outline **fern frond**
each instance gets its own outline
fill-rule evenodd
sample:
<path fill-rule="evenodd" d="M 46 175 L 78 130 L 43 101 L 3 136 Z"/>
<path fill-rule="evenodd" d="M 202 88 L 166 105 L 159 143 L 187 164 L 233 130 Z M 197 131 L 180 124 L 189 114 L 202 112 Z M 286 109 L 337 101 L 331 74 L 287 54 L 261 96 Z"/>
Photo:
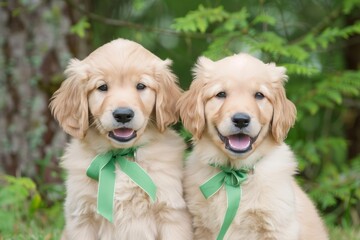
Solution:
<path fill-rule="evenodd" d="M 224 10 L 222 6 L 215 8 L 207 8 L 202 5 L 199 5 L 198 9 L 194 11 L 190 11 L 185 17 L 177 18 L 175 19 L 175 23 L 171 25 L 175 30 L 185 32 L 195 32 L 199 31 L 201 33 L 205 33 L 209 25 L 216 22 L 222 22 L 223 20 L 228 18 L 229 14 Z"/>

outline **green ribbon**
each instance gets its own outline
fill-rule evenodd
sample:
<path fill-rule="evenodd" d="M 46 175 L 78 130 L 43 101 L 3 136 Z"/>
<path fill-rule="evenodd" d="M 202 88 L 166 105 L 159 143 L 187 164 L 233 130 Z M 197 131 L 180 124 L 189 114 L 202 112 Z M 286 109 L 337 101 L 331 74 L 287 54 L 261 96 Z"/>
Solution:
<path fill-rule="evenodd" d="M 113 210 L 115 179 L 115 164 L 118 163 L 122 171 L 135 183 L 142 189 L 144 190 L 153 202 L 156 200 L 156 186 L 148 174 L 135 162 L 127 160 L 127 158 L 133 158 L 136 150 L 136 148 L 129 148 L 127 149 L 122 149 L 112 150 L 96 156 L 88 168 L 86 173 L 88 177 L 98 181 L 97 210 L 99 214 L 100 214 L 111 222 L 113 222 Z"/>
<path fill-rule="evenodd" d="M 251 169 L 243 168 L 238 170 L 223 166 L 220 166 L 220 172 L 215 175 L 199 187 L 206 200 L 211 197 L 219 191 L 224 184 L 227 198 L 227 208 L 225 216 L 219 233 L 216 240 L 222 240 L 231 224 L 236 214 L 239 207 L 242 192 L 241 188 L 241 184 L 247 179 L 248 174 Z M 210 165 L 214 167 L 214 165 Z"/>

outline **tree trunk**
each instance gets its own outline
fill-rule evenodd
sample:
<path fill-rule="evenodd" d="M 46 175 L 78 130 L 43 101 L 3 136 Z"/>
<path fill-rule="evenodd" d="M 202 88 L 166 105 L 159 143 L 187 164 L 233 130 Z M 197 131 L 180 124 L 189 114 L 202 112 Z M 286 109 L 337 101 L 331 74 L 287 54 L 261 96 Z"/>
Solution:
<path fill-rule="evenodd" d="M 347 129 L 347 139 L 349 142 L 348 158 L 351 159 L 359 155 L 360 153 L 360 102 L 358 99 L 355 101 L 351 101 L 356 104 L 351 104 L 346 123 Z M 345 60 L 347 69 L 356 71 L 360 70 L 360 35 L 358 34 L 350 37 L 347 41 L 347 46 L 345 50 Z M 352 14 L 347 17 L 346 22 L 349 26 L 360 20 L 360 8 L 355 8 L 352 13 Z"/>
<path fill-rule="evenodd" d="M 35 0 L 29 1 L 9 0 L 1 3 L 0 10 L 0 124 L 0 169 L 7 174 L 18 176 L 24 175 L 38 178 L 46 182 L 53 181 L 61 175 L 50 177 L 50 173 L 58 172 L 58 158 L 61 154 L 68 138 L 53 119 L 48 108 L 49 99 L 54 91 L 59 85 L 63 79 L 63 72 L 70 58 L 74 56 L 81 57 L 87 52 L 86 41 L 77 37 L 70 33 L 71 26 L 76 23 L 79 17 L 64 1 L 50 0 Z"/>

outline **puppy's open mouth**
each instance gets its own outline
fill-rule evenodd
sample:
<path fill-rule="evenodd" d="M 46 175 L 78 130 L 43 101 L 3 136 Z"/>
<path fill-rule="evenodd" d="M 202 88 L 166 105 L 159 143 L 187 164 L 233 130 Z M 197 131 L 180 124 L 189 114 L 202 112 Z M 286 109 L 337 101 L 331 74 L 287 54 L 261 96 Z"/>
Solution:
<path fill-rule="evenodd" d="M 253 138 L 248 135 L 242 133 L 226 136 L 221 135 L 219 131 L 218 130 L 218 134 L 221 140 L 225 144 L 225 148 L 235 153 L 245 153 L 251 150 L 252 148 L 252 144 L 256 141 L 257 137 Z"/>
<path fill-rule="evenodd" d="M 114 131 L 109 132 L 108 136 L 113 139 L 120 142 L 127 142 L 131 140 L 137 136 L 136 131 L 130 128 L 120 128 L 116 129 L 112 130 Z"/>

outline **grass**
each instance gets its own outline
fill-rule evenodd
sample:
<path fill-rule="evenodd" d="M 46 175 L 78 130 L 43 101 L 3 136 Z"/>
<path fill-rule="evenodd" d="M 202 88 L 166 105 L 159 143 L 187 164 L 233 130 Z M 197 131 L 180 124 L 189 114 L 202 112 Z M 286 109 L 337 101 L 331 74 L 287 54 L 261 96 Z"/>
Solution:
<path fill-rule="evenodd" d="M 330 238 L 332 240 L 359 240 L 360 238 L 360 226 L 352 228 L 348 229 L 345 229 L 337 227 L 331 228 L 329 226 L 329 230 Z"/>
<path fill-rule="evenodd" d="M 52 218 L 45 216 L 41 216 L 38 213 L 35 218 L 30 220 L 27 222 L 18 222 L 14 223 L 12 231 L 7 230 L 7 231 L 0 232 L 0 240 L 56 240 L 60 239 L 63 226 L 64 222 L 62 214 L 56 218 L 52 217 Z"/>
<path fill-rule="evenodd" d="M 59 219 L 53 219 L 53 221 L 49 221 L 47 218 L 48 224 L 40 223 L 34 221 L 29 224 L 24 223 L 20 223 L 16 232 L 1 234 L 0 232 L 0 240 L 60 240 L 63 223 L 63 215 L 56 217 Z M 329 228 L 330 240 L 360 240 L 360 227 L 345 229 L 339 227 Z"/>
<path fill-rule="evenodd" d="M 2 237 L 0 234 L 0 240 L 59 240 L 61 237 L 61 233 L 62 229 L 58 228 L 55 229 L 51 227 L 48 227 L 44 229 L 42 229 L 38 226 L 36 227 L 23 229 L 22 232 L 15 233 L 9 234 L 4 234 Z"/>
<path fill-rule="evenodd" d="M 61 233 L 64 225 L 63 208 L 63 203 L 59 202 L 53 205 L 49 208 L 44 207 L 38 208 L 32 212 L 26 211 L 27 204 L 24 201 L 23 208 L 13 206 L 0 209 L 0 240 L 57 240 L 61 238 Z"/>

